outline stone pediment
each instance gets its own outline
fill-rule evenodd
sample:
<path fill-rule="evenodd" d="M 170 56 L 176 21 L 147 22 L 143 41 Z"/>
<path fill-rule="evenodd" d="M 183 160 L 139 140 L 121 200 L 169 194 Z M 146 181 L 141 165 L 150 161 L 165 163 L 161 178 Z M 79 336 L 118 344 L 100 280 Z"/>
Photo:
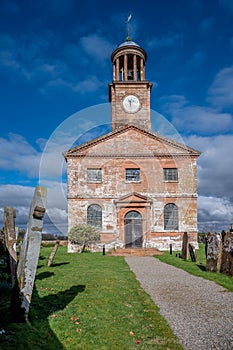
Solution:
<path fill-rule="evenodd" d="M 110 158 L 119 157 L 157 157 L 190 156 L 199 156 L 200 152 L 183 144 L 155 133 L 143 130 L 133 125 L 128 125 L 106 134 L 81 145 L 72 148 L 63 153 L 66 159 L 71 157 L 112 157 Z"/>
<path fill-rule="evenodd" d="M 134 205 L 141 206 L 147 206 L 151 204 L 152 200 L 145 196 L 136 192 L 133 192 L 117 199 L 114 201 L 117 206 L 136 206 Z"/>

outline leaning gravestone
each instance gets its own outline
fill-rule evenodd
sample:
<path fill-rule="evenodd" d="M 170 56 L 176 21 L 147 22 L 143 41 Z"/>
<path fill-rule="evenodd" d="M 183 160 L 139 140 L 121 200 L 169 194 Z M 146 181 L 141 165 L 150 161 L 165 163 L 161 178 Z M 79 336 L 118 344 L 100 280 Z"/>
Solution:
<path fill-rule="evenodd" d="M 192 262 L 196 262 L 197 261 L 197 257 L 194 249 L 192 245 L 189 243 L 188 248 L 189 248 L 189 252 L 191 259 Z"/>
<path fill-rule="evenodd" d="M 223 248 L 222 255 L 221 272 L 228 275 L 233 276 L 233 233 L 232 231 L 228 232 L 223 231 L 222 234 L 222 242 Z"/>
<path fill-rule="evenodd" d="M 16 238 L 15 219 L 16 215 L 15 210 L 11 207 L 5 207 L 4 210 L 4 229 L 5 243 L 7 251 L 9 268 L 10 271 L 12 284 L 14 284 L 16 279 L 17 260 L 16 245 Z"/>
<path fill-rule="evenodd" d="M 52 263 L 56 253 L 59 246 L 60 242 L 61 241 L 57 240 L 54 246 L 48 261 L 47 266 L 50 267 Z"/>
<path fill-rule="evenodd" d="M 206 267 L 206 271 L 215 272 L 220 272 L 222 253 L 222 247 L 221 234 L 217 233 L 208 233 L 207 238 L 207 248 Z"/>
<path fill-rule="evenodd" d="M 37 186 L 35 190 L 33 199 L 31 204 L 29 218 L 26 232 L 24 238 L 19 260 L 17 271 L 17 284 L 18 300 L 15 300 L 16 306 L 14 318 L 22 322 L 26 322 L 28 319 L 28 315 L 34 283 L 40 250 L 43 225 L 43 218 L 45 213 L 46 207 L 46 197 L 47 191 L 45 187 Z M 16 293 L 14 295 L 17 299 Z"/>

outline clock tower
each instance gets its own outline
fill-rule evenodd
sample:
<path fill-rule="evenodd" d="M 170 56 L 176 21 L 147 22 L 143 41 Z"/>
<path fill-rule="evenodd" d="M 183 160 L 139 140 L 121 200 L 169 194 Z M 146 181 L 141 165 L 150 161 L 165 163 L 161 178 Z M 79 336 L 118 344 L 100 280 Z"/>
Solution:
<path fill-rule="evenodd" d="M 111 55 L 111 59 L 113 66 L 113 81 L 109 85 L 109 102 L 111 102 L 111 116 L 112 130 L 114 130 L 125 125 L 134 125 L 142 129 L 149 131 L 151 130 L 150 113 L 150 94 L 152 86 L 152 83 L 146 80 L 145 75 L 145 64 L 147 57 L 146 52 L 137 44 L 128 37 L 125 42 L 120 45 Z"/>

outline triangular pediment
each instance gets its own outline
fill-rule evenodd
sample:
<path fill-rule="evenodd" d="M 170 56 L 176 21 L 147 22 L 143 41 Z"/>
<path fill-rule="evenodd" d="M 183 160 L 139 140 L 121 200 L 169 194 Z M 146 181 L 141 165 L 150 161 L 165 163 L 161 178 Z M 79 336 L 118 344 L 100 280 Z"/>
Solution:
<path fill-rule="evenodd" d="M 133 125 L 128 125 L 108 133 L 81 145 L 72 148 L 63 153 L 65 158 L 85 156 L 98 157 L 140 157 L 163 156 L 174 156 L 185 155 L 183 156 L 192 155 L 198 157 L 200 152 L 183 144 L 163 136 L 159 134 L 143 130 Z"/>
<path fill-rule="evenodd" d="M 136 192 L 132 192 L 132 193 L 126 195 L 119 198 L 120 199 L 115 200 L 115 203 L 139 203 L 141 204 L 151 202 L 151 200 L 147 197 L 143 195 Z"/>

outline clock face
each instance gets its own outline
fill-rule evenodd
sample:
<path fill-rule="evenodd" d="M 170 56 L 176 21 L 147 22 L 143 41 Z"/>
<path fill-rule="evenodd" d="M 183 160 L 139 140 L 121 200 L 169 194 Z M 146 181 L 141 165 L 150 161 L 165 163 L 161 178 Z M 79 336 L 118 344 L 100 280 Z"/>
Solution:
<path fill-rule="evenodd" d="M 138 98 L 136 96 L 132 95 L 129 95 L 125 97 L 123 101 L 123 106 L 126 112 L 130 113 L 134 113 L 138 111 L 140 107 L 140 102 Z"/>

